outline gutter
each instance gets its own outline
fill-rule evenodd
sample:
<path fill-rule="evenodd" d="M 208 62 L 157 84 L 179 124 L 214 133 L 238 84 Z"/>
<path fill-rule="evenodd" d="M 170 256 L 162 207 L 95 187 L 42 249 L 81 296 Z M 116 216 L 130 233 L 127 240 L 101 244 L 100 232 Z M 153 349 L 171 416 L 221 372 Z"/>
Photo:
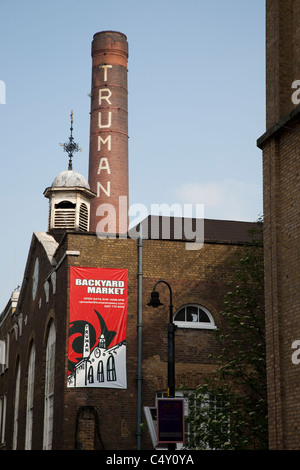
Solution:
<path fill-rule="evenodd" d="M 138 341 L 138 359 L 137 382 L 137 449 L 141 451 L 141 442 L 142 432 L 141 428 L 142 420 L 142 356 L 142 274 L 143 276 L 142 267 L 142 253 L 143 247 L 142 238 L 141 234 L 138 239 L 138 321 L 137 325 Z"/>

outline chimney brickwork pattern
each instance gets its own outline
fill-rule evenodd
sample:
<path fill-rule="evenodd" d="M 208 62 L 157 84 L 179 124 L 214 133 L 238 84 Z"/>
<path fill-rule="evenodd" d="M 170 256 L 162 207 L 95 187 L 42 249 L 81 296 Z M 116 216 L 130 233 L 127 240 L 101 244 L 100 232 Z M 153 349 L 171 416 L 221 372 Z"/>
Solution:
<path fill-rule="evenodd" d="M 90 231 L 100 233 L 106 232 L 119 234 L 127 233 L 128 225 L 128 101 L 127 78 L 128 45 L 126 36 L 122 33 L 110 31 L 105 31 L 94 34 L 92 45 L 92 75 L 90 133 L 89 176 L 89 183 L 91 188 L 96 194 L 91 206 L 91 216 Z"/>

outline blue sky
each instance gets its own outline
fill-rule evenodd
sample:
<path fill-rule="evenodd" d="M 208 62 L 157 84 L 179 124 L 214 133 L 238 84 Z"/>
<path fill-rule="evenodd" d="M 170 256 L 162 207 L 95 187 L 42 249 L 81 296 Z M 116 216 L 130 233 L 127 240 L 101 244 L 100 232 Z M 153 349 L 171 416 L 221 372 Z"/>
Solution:
<path fill-rule="evenodd" d="M 1 167 L 0 202 L 1 214 L 1 254 L 0 311 L 4 308 L 13 289 L 21 283 L 33 231 L 47 231 L 48 201 L 42 194 L 59 172 L 67 168 L 67 156 L 58 143 L 68 141 L 70 110 L 74 110 L 74 138 L 83 150 L 74 157 L 73 169 L 88 177 L 88 165 L 91 71 L 91 41 L 96 31 L 115 30 L 126 34 L 129 44 L 128 81 L 129 97 L 129 146 L 130 204 L 144 204 L 151 213 L 151 204 L 204 204 L 204 217 L 232 220 L 256 220 L 262 212 L 262 156 L 255 140 L 265 132 L 265 8 L 263 0 L 150 0 L 54 0 L 50 2 L 34 0 L 0 0 L 0 80 L 6 84 L 6 104 L 0 104 L 0 145 Z"/>

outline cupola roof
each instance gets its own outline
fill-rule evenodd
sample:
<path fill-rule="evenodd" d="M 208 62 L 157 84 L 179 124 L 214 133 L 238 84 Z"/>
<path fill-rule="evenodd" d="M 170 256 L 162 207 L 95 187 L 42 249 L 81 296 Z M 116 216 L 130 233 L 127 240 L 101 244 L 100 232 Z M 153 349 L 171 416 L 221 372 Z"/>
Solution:
<path fill-rule="evenodd" d="M 89 183 L 88 182 L 84 176 L 73 170 L 65 170 L 58 174 L 54 180 L 51 186 L 52 188 L 65 187 L 63 188 L 74 187 L 81 187 L 86 189 L 90 189 Z"/>

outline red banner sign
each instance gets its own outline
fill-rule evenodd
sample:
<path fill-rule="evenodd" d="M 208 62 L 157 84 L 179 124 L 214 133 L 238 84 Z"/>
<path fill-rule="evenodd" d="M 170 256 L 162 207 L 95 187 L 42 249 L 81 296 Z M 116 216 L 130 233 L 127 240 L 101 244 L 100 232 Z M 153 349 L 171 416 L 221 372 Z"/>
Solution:
<path fill-rule="evenodd" d="M 68 367 L 68 387 L 90 387 L 127 388 L 126 373 L 126 336 L 127 314 L 127 269 L 94 268 L 70 267 L 70 297 Z"/>

